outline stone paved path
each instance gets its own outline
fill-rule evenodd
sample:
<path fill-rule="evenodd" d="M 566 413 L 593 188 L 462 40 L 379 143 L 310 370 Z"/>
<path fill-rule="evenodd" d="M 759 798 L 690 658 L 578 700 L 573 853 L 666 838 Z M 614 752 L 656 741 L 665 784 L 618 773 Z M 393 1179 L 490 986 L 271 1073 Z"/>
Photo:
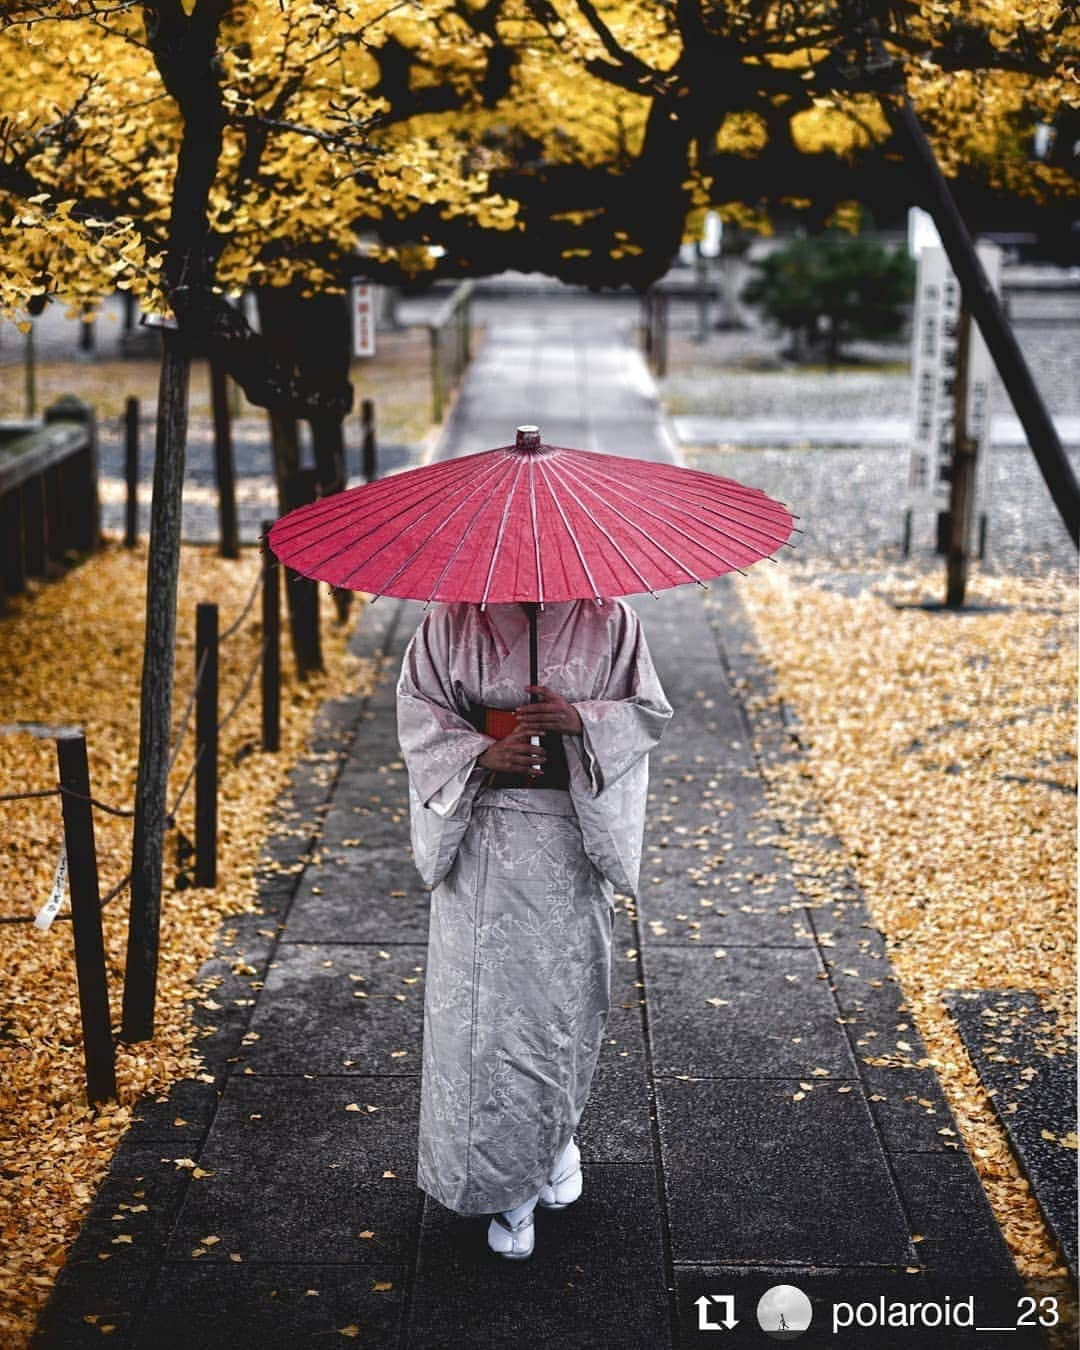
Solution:
<path fill-rule="evenodd" d="M 494 1346 L 662 1350 L 673 1346 L 766 1344 L 755 1309 L 770 1286 L 797 1285 L 815 1301 L 805 1346 L 979 1347 L 998 1342 L 992 1332 L 852 1330 L 831 1336 L 832 1302 L 977 1298 L 976 1320 L 1000 1326 L 1024 1291 L 968 1157 L 925 1054 L 862 898 L 849 878 L 824 908 L 804 908 L 765 798 L 758 758 L 796 753 L 782 725 L 757 712 L 751 729 L 741 697 L 767 680 L 733 589 L 719 582 L 709 612 L 693 589 L 634 600 L 676 715 L 652 762 L 651 812 L 640 902 L 618 900 L 611 1012 L 595 1085 L 579 1131 L 585 1178 L 582 1201 L 560 1213 L 538 1213 L 536 1255 L 526 1263 L 500 1262 L 486 1251 L 486 1221 L 450 1214 L 414 1185 L 427 904 L 407 856 L 406 784 L 394 736 L 393 678 L 421 607 L 382 599 L 362 617 L 357 650 L 383 658 L 383 676 L 371 700 L 326 705 L 308 756 L 297 768 L 261 872 L 262 913 L 236 919 L 204 973 L 221 975 L 211 1009 L 196 1007 L 209 1079 L 178 1084 L 167 1101 L 142 1103 L 43 1317 L 38 1345 L 70 1348 L 107 1343 L 133 1348 L 302 1347 L 347 1343 L 412 1350 Z M 516 424 L 538 421 L 546 440 L 658 458 L 672 454 L 649 378 L 625 326 L 588 301 L 552 306 L 539 295 L 496 324 L 474 365 L 439 452 L 447 456 L 511 441 Z M 732 1330 L 700 1329 L 727 1317 L 723 1295 L 734 1296 Z M 1041 1337 L 1015 1332 L 1009 1344 L 1042 1345 Z"/>

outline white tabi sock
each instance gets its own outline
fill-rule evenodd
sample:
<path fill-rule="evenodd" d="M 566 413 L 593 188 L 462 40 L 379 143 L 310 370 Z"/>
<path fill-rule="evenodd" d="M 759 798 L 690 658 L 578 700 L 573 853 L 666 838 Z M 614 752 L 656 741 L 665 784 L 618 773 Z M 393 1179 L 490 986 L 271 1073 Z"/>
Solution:
<path fill-rule="evenodd" d="M 572 1136 L 556 1160 L 551 1170 L 550 1176 L 558 1176 L 566 1169 L 574 1155 L 575 1142 Z"/>

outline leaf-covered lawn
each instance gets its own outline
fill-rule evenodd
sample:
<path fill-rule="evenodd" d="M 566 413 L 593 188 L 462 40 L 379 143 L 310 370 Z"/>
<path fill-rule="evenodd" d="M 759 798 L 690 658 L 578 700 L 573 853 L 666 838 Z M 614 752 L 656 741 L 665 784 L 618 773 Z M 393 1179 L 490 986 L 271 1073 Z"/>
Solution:
<path fill-rule="evenodd" d="M 25 1343 L 140 1096 L 201 1072 L 189 1000 L 213 1000 L 213 982 L 196 987 L 197 970 L 211 955 L 223 917 L 254 908 L 254 868 L 280 792 L 322 700 L 366 691 L 372 672 L 345 649 L 362 606 L 357 595 L 346 627 L 339 627 L 325 588 L 319 588 L 325 673 L 300 684 L 284 638 L 281 749 L 277 755 L 262 753 L 259 681 L 221 734 L 217 889 L 175 889 L 177 833 L 167 833 L 154 1039 L 117 1050 L 118 1103 L 91 1110 L 85 1103 L 84 1066 L 70 923 L 57 921 L 46 934 L 29 925 L 0 924 L 0 961 L 5 983 L 0 1009 L 0 1125 L 5 1161 L 0 1180 L 0 1341 L 11 1348 Z M 145 597 L 146 544 L 130 552 L 112 538 L 103 552 L 22 600 L 0 619 L 0 722 L 79 723 L 87 734 L 92 792 L 102 803 L 129 808 L 134 796 Z M 59 799 L 0 803 L 0 915 L 36 913 L 49 894 L 62 836 Z M 245 549 L 236 561 L 221 560 L 211 548 L 184 547 L 181 567 L 173 728 L 177 731 L 193 683 L 195 603 L 217 600 L 222 632 L 241 611 L 260 567 L 257 549 Z M 0 735 L 0 793 L 51 787 L 56 782 L 55 742 L 21 734 Z M 259 602 L 220 652 L 220 708 L 222 716 L 239 692 L 261 644 Z M 131 820 L 95 811 L 95 828 L 102 895 L 130 869 Z M 104 909 L 104 930 L 113 1026 L 119 1029 L 129 892 L 125 889 Z M 187 777 L 193 754 L 191 726 L 170 779 L 170 805 Z M 180 829 L 193 839 L 193 788 L 177 812 Z"/>

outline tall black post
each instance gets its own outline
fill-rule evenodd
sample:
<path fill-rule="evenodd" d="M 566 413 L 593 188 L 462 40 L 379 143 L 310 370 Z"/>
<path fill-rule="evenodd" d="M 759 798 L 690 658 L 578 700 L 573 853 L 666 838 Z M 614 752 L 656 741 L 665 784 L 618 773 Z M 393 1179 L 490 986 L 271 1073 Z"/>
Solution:
<path fill-rule="evenodd" d="M 85 735 L 78 733 L 60 733 L 56 739 L 68 871 L 75 952 L 86 1069 L 87 1099 L 89 1104 L 116 1097 L 114 1047 L 111 1030 L 98 875 Z"/>
<path fill-rule="evenodd" d="M 138 528 L 138 503 L 137 498 L 139 467 L 139 400 L 129 396 L 125 406 L 125 468 L 126 496 L 124 544 L 126 548 L 134 548 L 137 542 Z"/>
<path fill-rule="evenodd" d="M 203 666 L 196 695 L 196 754 L 198 758 L 195 770 L 195 843 L 196 851 L 195 884 L 202 887 L 216 887 L 218 720 L 218 606 L 214 603 L 198 603 L 196 618 L 196 673 Z"/>
<path fill-rule="evenodd" d="M 277 752 L 280 745 L 280 568 L 268 544 L 268 535 L 273 522 L 266 520 L 262 525 L 263 574 L 262 583 L 262 630 L 265 645 L 262 668 L 262 743 L 264 751 Z"/>

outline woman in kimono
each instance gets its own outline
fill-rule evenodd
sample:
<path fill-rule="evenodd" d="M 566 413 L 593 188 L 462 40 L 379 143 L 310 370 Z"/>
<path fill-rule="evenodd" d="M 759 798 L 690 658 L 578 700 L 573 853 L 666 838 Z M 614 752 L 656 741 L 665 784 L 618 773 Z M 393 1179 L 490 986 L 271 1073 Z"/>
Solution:
<path fill-rule="evenodd" d="M 417 1180 L 422 1189 L 455 1213 L 490 1215 L 488 1246 L 502 1257 L 521 1258 L 533 1253 L 533 1207 L 562 1208 L 581 1194 L 579 1155 L 573 1135 L 586 1102 L 609 1008 L 615 890 L 633 895 L 639 876 L 650 752 L 671 715 L 636 615 L 622 600 L 549 603 L 537 611 L 539 685 L 529 686 L 529 605 L 432 605 L 405 652 L 397 692 L 398 733 L 409 780 L 413 856 L 423 882 L 432 889 L 424 1014 Z"/>

